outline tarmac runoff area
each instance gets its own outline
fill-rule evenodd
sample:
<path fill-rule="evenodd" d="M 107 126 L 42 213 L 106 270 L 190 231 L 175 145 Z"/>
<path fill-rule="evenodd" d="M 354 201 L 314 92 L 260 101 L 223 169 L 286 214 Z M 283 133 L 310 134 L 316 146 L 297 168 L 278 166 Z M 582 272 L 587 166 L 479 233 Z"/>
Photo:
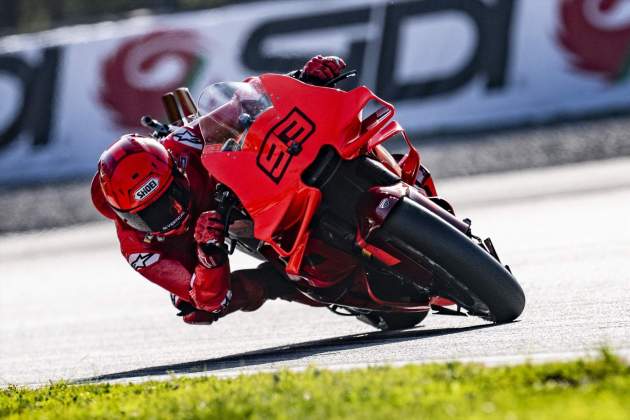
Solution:
<path fill-rule="evenodd" d="M 167 293 L 143 279 L 120 257 L 112 225 L 102 222 L 54 230 L 0 235 L 0 384 L 38 385 L 57 380 L 91 379 L 117 381 L 137 381 L 173 375 L 230 375 L 287 368 L 299 370 L 311 365 L 334 369 L 377 365 L 459 360 L 496 364 L 565 359 L 594 354 L 604 345 L 626 358 L 630 355 L 630 295 L 628 262 L 630 255 L 630 157 L 602 161 L 438 181 L 439 192 L 453 203 L 460 217 L 471 217 L 476 234 L 491 236 L 502 259 L 510 265 L 526 291 L 527 307 L 517 322 L 497 327 L 475 318 L 430 316 L 416 329 L 381 333 L 351 318 L 335 316 L 327 311 L 279 301 L 268 302 L 258 312 L 233 314 L 210 326 L 188 326 L 176 317 Z M 257 262 L 240 254 L 231 259 L 233 269 L 252 267 Z"/>

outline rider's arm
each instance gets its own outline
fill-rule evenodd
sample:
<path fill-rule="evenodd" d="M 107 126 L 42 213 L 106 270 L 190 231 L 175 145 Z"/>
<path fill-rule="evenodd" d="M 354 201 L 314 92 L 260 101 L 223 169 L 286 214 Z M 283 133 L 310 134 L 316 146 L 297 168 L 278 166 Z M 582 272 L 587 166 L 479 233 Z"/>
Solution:
<path fill-rule="evenodd" d="M 183 302 L 190 303 L 191 309 L 181 314 L 185 322 L 197 324 L 209 323 L 215 320 L 225 309 L 229 303 L 231 298 L 229 279 L 230 271 L 227 263 L 220 267 L 209 269 L 198 265 L 192 274 L 181 263 L 175 260 L 163 259 L 148 267 L 137 269 L 139 273 L 149 280 L 165 289 L 177 297 L 181 307 Z"/>
<path fill-rule="evenodd" d="M 201 214 L 197 220 L 194 235 L 194 239 L 196 243 L 197 259 L 198 263 L 191 281 L 191 290 L 190 294 L 197 308 L 210 312 L 219 313 L 225 310 L 231 299 L 230 282 L 230 269 L 227 251 L 224 245 L 224 224 L 221 216 L 217 211 L 211 210 Z"/>
<path fill-rule="evenodd" d="M 144 267 L 133 267 L 144 277 L 175 295 L 180 299 L 191 304 L 195 308 L 200 310 L 184 313 L 184 321 L 192 323 L 198 323 L 202 320 L 208 322 L 215 318 L 224 311 L 231 299 L 230 282 L 230 269 L 227 261 L 221 267 L 209 268 L 198 264 L 192 273 L 182 264 L 178 260 L 161 258 L 160 254 L 153 254 L 153 258 L 159 259 L 154 263 Z M 208 316 L 211 314 L 216 316 Z"/>
<path fill-rule="evenodd" d="M 191 303 L 195 308 L 212 313 L 219 313 L 224 310 L 230 300 L 230 268 L 227 258 L 221 261 L 215 265 L 211 262 L 212 258 L 206 257 L 202 260 L 200 259 L 192 268 L 185 262 L 185 256 L 179 254 L 177 249 L 167 251 L 143 242 L 139 234 L 117 223 L 119 239 L 121 243 L 121 250 L 128 262 L 139 274 L 185 301 Z"/>
<path fill-rule="evenodd" d="M 168 150 L 175 155 L 186 155 L 191 153 L 200 156 L 204 145 L 200 129 L 197 124 L 192 124 L 177 129 L 162 140 L 161 141 Z M 177 164 L 181 167 L 181 162 Z"/>

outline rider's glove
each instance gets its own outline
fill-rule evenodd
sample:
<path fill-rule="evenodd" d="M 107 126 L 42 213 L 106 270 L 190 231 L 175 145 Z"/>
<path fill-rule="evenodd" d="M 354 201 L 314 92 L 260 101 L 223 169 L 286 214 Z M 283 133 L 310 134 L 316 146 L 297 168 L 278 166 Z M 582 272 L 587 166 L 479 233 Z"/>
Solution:
<path fill-rule="evenodd" d="M 340 75 L 343 70 L 346 66 L 344 60 L 336 56 L 325 56 L 317 55 L 309 60 L 304 66 L 301 71 L 300 79 L 308 83 L 323 84 L 322 82 L 327 82 Z"/>
<path fill-rule="evenodd" d="M 174 307 L 180 311 L 176 315 L 183 318 L 184 322 L 191 324 L 201 324 L 206 325 L 210 324 L 218 319 L 220 315 L 199 310 L 190 303 L 171 293 L 171 301 Z"/>
<path fill-rule="evenodd" d="M 182 317 L 185 322 L 189 324 L 202 325 L 208 325 L 218 320 L 219 316 L 218 314 L 206 312 L 206 311 L 197 310 L 193 312 Z"/>
<path fill-rule="evenodd" d="M 227 251 L 224 242 L 224 231 L 225 227 L 220 213 L 213 211 L 207 211 L 201 214 L 198 219 L 195 227 L 194 238 L 197 243 L 197 251 L 199 262 L 207 268 L 214 268 L 223 265 L 227 259 Z"/>
<path fill-rule="evenodd" d="M 176 315 L 179 316 L 185 316 L 197 310 L 192 304 L 180 298 L 176 294 L 171 293 L 170 295 L 171 301 L 174 307 L 179 311 Z"/>

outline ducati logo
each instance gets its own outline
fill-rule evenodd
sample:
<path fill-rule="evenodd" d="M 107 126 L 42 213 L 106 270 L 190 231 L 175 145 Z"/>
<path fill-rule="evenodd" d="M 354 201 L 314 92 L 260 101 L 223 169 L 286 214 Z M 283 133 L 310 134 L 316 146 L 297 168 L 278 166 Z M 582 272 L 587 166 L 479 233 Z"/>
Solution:
<path fill-rule="evenodd" d="M 135 37 L 125 38 L 120 44 L 102 64 L 101 71 L 102 80 L 99 95 L 100 102 L 111 114 L 113 120 L 119 127 L 136 128 L 141 115 L 160 115 L 163 111 L 160 99 L 163 94 L 185 84 L 194 84 L 209 55 L 203 48 L 204 43 L 199 34 L 193 30 L 160 30 Z M 176 63 L 175 69 L 171 67 L 172 63 Z"/>
<path fill-rule="evenodd" d="M 137 190 L 134 194 L 135 199 L 140 201 L 144 200 L 147 196 L 158 188 L 159 184 L 159 180 L 156 178 L 151 178 Z"/>
<path fill-rule="evenodd" d="M 623 0 L 562 0 L 560 4 L 560 15 L 561 25 L 557 35 L 558 42 L 565 48 L 570 55 L 572 67 L 582 72 L 601 76 L 612 83 L 616 82 L 626 77 L 629 68 L 628 64 L 630 48 L 630 3 Z"/>
<path fill-rule="evenodd" d="M 390 200 L 387 198 L 385 198 L 379 203 L 378 208 L 381 209 L 386 209 L 390 207 Z"/>

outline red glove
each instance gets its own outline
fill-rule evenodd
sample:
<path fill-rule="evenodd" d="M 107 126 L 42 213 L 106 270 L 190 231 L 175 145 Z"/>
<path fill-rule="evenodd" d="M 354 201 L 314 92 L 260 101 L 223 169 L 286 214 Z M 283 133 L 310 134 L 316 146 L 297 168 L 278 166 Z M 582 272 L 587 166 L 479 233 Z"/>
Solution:
<path fill-rule="evenodd" d="M 208 268 L 214 268 L 223 265 L 227 258 L 227 252 L 224 245 L 224 231 L 225 227 L 221 215 L 215 211 L 208 211 L 201 214 L 198 219 L 195 227 L 194 238 L 198 245 L 197 250 L 198 258 L 201 264 Z"/>
<path fill-rule="evenodd" d="M 318 55 L 309 60 L 304 66 L 302 70 L 302 74 L 307 77 L 324 81 L 330 80 L 338 76 L 346 66 L 346 64 L 343 59 L 335 56 L 327 56 L 325 57 Z"/>
<path fill-rule="evenodd" d="M 207 211 L 201 214 L 197 220 L 194 234 L 194 238 L 197 243 L 202 245 L 209 244 L 222 245 L 224 241 L 224 231 L 225 227 L 221 215 L 217 211 L 211 210 L 212 211 Z"/>
<path fill-rule="evenodd" d="M 207 312 L 199 310 L 197 310 L 189 314 L 183 316 L 184 322 L 188 324 L 201 325 L 210 325 L 220 317 L 216 314 Z"/>
<path fill-rule="evenodd" d="M 171 293 L 171 301 L 173 305 L 179 311 L 176 316 L 181 316 L 185 323 L 189 324 L 208 325 L 219 319 L 219 314 L 203 311 L 194 307 L 192 303 L 186 301 L 178 296 Z"/>
<path fill-rule="evenodd" d="M 176 315 L 181 317 L 185 322 L 189 324 L 208 325 L 220 318 L 218 314 L 208 312 L 197 309 L 190 303 L 171 293 L 171 301 L 174 307 L 180 311 Z"/>
<path fill-rule="evenodd" d="M 173 293 L 170 293 L 171 302 L 178 311 L 177 316 L 183 316 L 192 312 L 197 309 L 190 303 L 182 299 Z"/>

